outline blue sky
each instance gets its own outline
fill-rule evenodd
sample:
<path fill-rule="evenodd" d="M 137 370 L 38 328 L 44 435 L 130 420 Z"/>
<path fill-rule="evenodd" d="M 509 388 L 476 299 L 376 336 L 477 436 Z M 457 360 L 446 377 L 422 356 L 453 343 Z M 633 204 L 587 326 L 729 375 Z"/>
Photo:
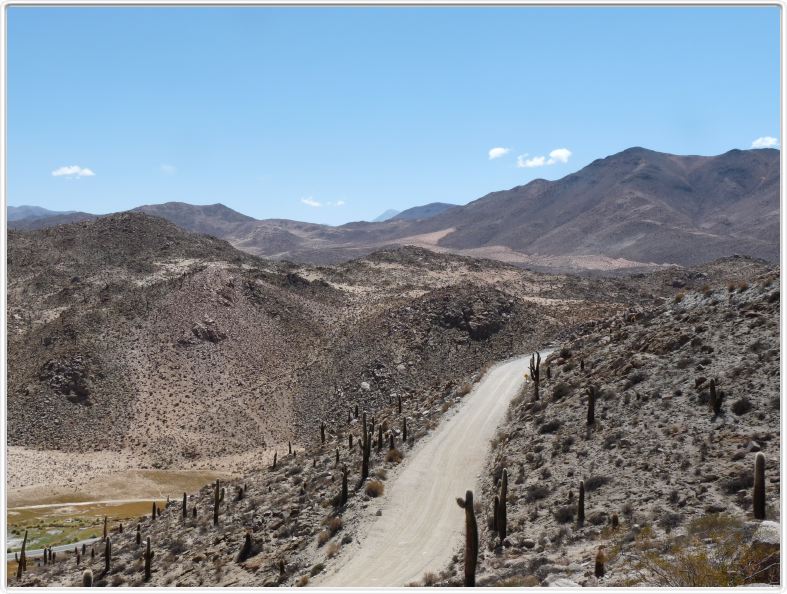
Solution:
<path fill-rule="evenodd" d="M 631 8 L 379 8 L 51 8 L 11 7 L 8 12 L 8 204 L 103 213 L 172 200 L 203 204 L 219 202 L 257 218 L 287 218 L 332 224 L 372 218 L 388 208 L 401 209 L 434 201 L 461 203 L 541 177 L 555 180 L 599 158 L 635 145 L 678 154 L 713 154 L 750 146 L 757 138 L 779 139 L 779 11 L 777 7 Z M 490 159 L 493 148 L 509 150 Z"/>

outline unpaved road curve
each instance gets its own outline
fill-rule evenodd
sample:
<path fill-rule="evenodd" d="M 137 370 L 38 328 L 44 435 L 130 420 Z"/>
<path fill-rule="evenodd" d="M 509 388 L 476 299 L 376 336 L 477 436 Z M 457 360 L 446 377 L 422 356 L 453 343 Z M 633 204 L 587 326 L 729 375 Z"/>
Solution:
<path fill-rule="evenodd" d="M 372 505 L 367 508 L 370 518 L 361 536 L 357 550 L 346 551 L 337 568 L 312 584 L 319 587 L 330 586 L 402 586 L 421 579 L 426 571 L 439 572 L 448 565 L 452 556 L 463 541 L 464 515 L 454 500 L 468 489 L 473 489 L 478 501 L 479 478 L 489 446 L 499 424 L 503 421 L 510 402 L 522 386 L 530 357 L 520 357 L 500 364 L 491 369 L 463 400 L 455 414 L 441 424 L 432 435 L 420 442 L 406 458 L 407 462 L 395 479 L 386 483 L 386 493 L 380 517 L 372 515 L 379 507 Z"/>

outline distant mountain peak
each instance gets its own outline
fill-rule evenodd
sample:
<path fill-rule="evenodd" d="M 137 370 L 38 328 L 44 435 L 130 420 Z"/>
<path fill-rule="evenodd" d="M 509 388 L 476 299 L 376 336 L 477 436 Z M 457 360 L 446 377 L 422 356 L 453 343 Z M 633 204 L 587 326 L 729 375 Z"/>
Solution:
<path fill-rule="evenodd" d="M 388 209 L 382 213 L 372 220 L 371 222 L 382 222 L 390 219 L 394 217 L 400 213 L 400 211 L 393 209 Z"/>

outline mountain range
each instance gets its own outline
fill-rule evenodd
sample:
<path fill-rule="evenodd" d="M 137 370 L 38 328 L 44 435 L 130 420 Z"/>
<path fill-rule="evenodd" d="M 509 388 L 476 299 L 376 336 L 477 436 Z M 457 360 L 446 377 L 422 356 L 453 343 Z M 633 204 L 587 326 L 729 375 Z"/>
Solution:
<path fill-rule="evenodd" d="M 198 206 L 176 202 L 138 207 L 134 210 L 161 217 L 187 230 L 214 235 L 249 253 L 276 259 L 325 264 L 345 261 L 390 245 L 414 245 L 439 251 L 491 258 L 521 265 L 552 269 L 607 269 L 694 264 L 738 253 L 778 262 L 779 254 L 779 151 L 773 149 L 733 150 L 717 156 L 680 156 L 635 147 L 596 161 L 576 172 L 554 181 L 540 179 L 503 191 L 494 192 L 462 206 L 434 203 L 409 209 L 379 222 L 354 222 L 336 227 L 281 219 L 257 220 L 221 205 Z M 68 213 L 12 219 L 9 212 L 9 228 L 30 229 L 94 217 L 85 213 Z"/>

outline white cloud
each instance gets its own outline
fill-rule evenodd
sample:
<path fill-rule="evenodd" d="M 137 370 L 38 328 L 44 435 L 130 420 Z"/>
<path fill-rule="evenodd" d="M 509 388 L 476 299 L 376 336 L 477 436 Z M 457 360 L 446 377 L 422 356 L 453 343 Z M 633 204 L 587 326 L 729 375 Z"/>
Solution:
<path fill-rule="evenodd" d="M 71 166 L 62 166 L 52 171 L 52 176 L 61 177 L 77 178 L 95 176 L 95 174 L 90 168 L 83 168 L 77 165 L 73 165 Z"/>
<path fill-rule="evenodd" d="M 301 198 L 301 202 L 306 205 L 314 208 L 318 208 L 322 206 L 322 204 L 311 197 L 304 197 L 306 198 Z"/>
<path fill-rule="evenodd" d="M 539 156 L 528 159 L 526 157 L 529 155 L 526 154 L 518 156 L 517 161 L 517 167 L 522 168 L 531 168 L 544 166 L 546 163 L 546 158 L 543 156 Z"/>
<path fill-rule="evenodd" d="M 160 170 L 162 173 L 171 175 L 175 173 L 176 173 L 176 167 L 172 165 L 168 164 L 161 164 L 160 166 Z"/>
<path fill-rule="evenodd" d="M 548 165 L 553 165 L 559 163 L 567 163 L 572 153 L 568 148 L 559 148 L 551 151 L 548 156 L 538 156 L 527 158 L 528 154 L 518 156 L 517 161 L 517 167 L 522 168 L 531 168 L 540 167 Z"/>
<path fill-rule="evenodd" d="M 569 149 L 565 148 L 557 148 L 549 153 L 550 160 L 549 158 L 548 164 L 553 164 L 558 162 L 563 163 L 567 163 L 572 153 Z"/>
<path fill-rule="evenodd" d="M 338 207 L 345 205 L 345 201 L 344 200 L 340 200 L 336 202 L 336 206 L 340 206 Z"/>
<path fill-rule="evenodd" d="M 509 152 L 510 152 L 510 148 L 499 147 L 495 147 L 488 151 L 488 155 L 490 160 L 496 159 L 503 156 Z"/>
<path fill-rule="evenodd" d="M 756 138 L 752 143 L 751 148 L 769 148 L 777 146 L 779 143 L 778 139 L 773 137 L 767 136 Z"/>

